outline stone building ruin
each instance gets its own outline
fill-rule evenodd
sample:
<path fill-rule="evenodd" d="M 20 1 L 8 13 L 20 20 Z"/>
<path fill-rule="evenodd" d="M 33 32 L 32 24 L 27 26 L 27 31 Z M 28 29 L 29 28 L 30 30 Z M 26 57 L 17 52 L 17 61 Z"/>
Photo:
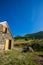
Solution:
<path fill-rule="evenodd" d="M 12 34 L 10 30 L 7 22 L 5 20 L 4 22 L 0 22 L 0 50 L 9 50 L 13 49 L 13 45 L 14 41 Z"/>

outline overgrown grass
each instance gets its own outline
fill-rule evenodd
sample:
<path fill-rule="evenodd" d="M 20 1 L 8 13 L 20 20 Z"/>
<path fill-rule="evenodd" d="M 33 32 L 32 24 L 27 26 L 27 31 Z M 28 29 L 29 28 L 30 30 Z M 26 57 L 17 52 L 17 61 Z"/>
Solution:
<path fill-rule="evenodd" d="M 39 51 L 43 51 L 43 39 L 32 39 L 34 40 L 30 39 L 32 40 L 26 40 L 28 41 L 21 39 L 19 40 L 18 38 L 18 40 L 14 42 L 14 46 L 18 47 L 22 47 L 22 49 L 25 45 L 26 44 L 27 44 L 33 48 L 34 50 Z"/>
<path fill-rule="evenodd" d="M 2 52 L 0 52 L 0 65 L 41 65 L 39 61 L 40 61 L 40 57 L 38 55 L 42 54 L 43 56 L 43 52 L 30 52 L 24 53 L 14 50 L 10 51 Z"/>
<path fill-rule="evenodd" d="M 43 51 L 34 52 L 36 51 L 32 52 L 29 52 L 29 51 L 26 53 L 15 50 L 10 50 L 12 51 L 6 51 L 0 52 L 0 65 L 42 65 L 40 61 L 42 59 L 43 61 L 42 57 L 39 57 L 39 55 L 43 55 Z M 27 40 L 29 41 L 22 40 L 18 40 L 20 41 L 15 41 L 15 45 L 16 44 L 16 43 L 20 45 L 20 48 L 21 46 L 23 48 L 21 45 L 25 44 L 26 43 L 30 45 L 31 46 L 33 44 L 37 44 L 37 43 L 41 45 L 39 46 L 43 46 L 43 40 Z M 17 48 L 18 48 L 19 47 L 17 47 Z M 16 47 L 16 46 L 15 46 L 15 47 Z"/>

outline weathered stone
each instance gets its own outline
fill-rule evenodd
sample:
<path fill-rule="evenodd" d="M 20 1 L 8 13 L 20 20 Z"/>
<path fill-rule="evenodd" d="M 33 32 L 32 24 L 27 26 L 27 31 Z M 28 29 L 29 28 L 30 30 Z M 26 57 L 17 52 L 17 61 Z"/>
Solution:
<path fill-rule="evenodd" d="M 9 29 L 7 22 L 2 22 L 0 23 L 0 49 L 2 49 L 3 50 L 4 49 L 4 50 L 12 49 L 13 48 L 13 37 L 10 31 L 10 29 Z M 3 26 L 5 29 L 3 29 Z M 7 29 L 6 28 L 7 28 Z M 5 29 L 6 29 L 6 30 Z M 4 30 L 4 31 L 3 30 Z"/>

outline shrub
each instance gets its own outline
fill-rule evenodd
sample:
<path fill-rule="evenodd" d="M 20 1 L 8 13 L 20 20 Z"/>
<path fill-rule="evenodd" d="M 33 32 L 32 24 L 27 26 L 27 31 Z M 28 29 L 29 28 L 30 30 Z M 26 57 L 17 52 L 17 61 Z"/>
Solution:
<path fill-rule="evenodd" d="M 36 43 L 35 43 L 30 46 L 36 51 L 40 51 L 40 44 Z"/>

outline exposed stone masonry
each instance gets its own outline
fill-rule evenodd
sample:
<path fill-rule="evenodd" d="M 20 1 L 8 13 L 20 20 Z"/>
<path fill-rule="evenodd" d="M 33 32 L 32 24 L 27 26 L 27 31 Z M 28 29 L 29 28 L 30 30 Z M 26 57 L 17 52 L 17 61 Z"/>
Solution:
<path fill-rule="evenodd" d="M 2 24 L 0 24 L 0 49 L 4 49 L 5 43 L 6 45 L 6 40 L 11 40 L 12 41 L 11 44 L 13 43 L 13 38 L 10 31 L 6 22 Z M 7 29 L 6 30 L 6 28 L 7 28 Z M 5 31 L 7 32 L 4 32 Z"/>

